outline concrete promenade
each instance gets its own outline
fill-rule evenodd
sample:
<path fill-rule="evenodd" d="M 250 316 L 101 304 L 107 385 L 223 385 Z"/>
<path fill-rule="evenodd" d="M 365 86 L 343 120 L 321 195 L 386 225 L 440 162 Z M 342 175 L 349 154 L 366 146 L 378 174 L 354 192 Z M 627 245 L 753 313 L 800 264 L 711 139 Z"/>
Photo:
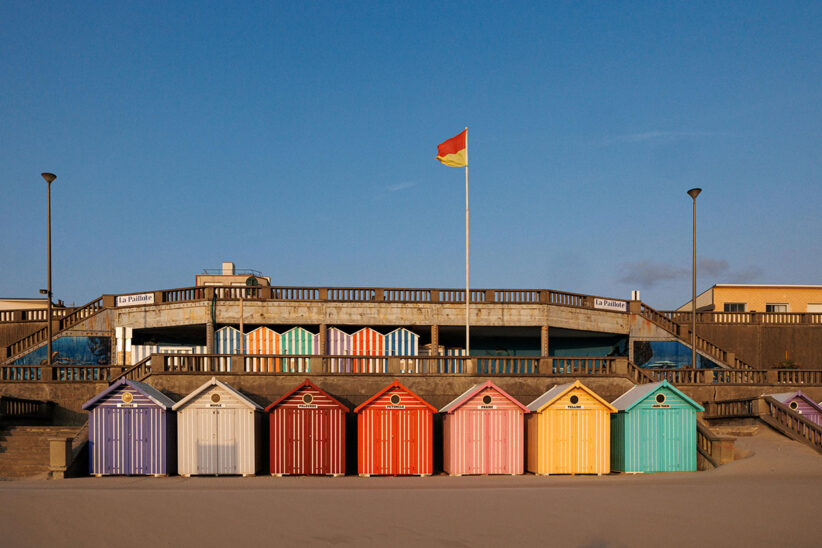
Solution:
<path fill-rule="evenodd" d="M 591 547 L 668 546 L 819 546 L 822 540 L 818 522 L 818 502 L 822 487 L 822 456 L 763 427 L 755 437 L 738 439 L 737 448 L 745 457 L 711 472 L 590 477 L 548 477 L 314 478 L 87 478 L 59 481 L 0 481 L 0 537 L 2 546 L 189 546 L 304 546 L 530 546 L 539 545 Z"/>

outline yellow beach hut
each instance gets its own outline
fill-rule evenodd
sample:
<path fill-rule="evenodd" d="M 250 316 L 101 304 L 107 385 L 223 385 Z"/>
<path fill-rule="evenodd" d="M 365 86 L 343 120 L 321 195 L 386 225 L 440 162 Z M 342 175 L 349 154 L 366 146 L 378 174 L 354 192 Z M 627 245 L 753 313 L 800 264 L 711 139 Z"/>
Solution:
<path fill-rule="evenodd" d="M 540 475 L 559 474 L 606 474 L 610 472 L 610 415 L 616 411 L 610 404 L 579 381 L 554 387 L 527 406 L 532 413 L 526 416 L 527 444 L 527 471 Z"/>

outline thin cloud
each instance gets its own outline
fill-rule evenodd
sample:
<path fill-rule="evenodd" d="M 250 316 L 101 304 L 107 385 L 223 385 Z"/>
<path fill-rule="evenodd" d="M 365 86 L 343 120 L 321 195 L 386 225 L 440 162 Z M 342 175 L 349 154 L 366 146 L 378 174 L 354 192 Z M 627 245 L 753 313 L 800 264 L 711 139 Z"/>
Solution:
<path fill-rule="evenodd" d="M 651 131 L 620 135 L 607 139 L 605 143 L 638 143 L 655 141 L 672 140 L 690 138 L 709 137 L 719 135 L 719 133 L 702 131 L 678 131 L 655 130 Z"/>
<path fill-rule="evenodd" d="M 655 263 L 648 261 L 641 261 L 634 263 L 624 263 L 620 268 L 622 275 L 619 279 L 620 282 L 627 284 L 639 285 L 641 287 L 648 288 L 653 287 L 662 282 L 679 280 L 687 278 L 689 271 L 685 269 L 663 264 Z"/>
<path fill-rule="evenodd" d="M 631 263 L 624 263 L 618 268 L 621 274 L 617 281 L 641 288 L 650 288 L 665 282 L 686 280 L 690 278 L 692 274 L 691 269 L 649 261 L 640 261 Z M 707 257 L 699 257 L 697 265 L 697 276 L 702 279 L 706 278 L 713 283 L 749 283 L 761 279 L 762 271 L 759 267 L 750 267 L 739 270 L 730 270 L 728 261 L 724 259 L 715 259 Z"/>
<path fill-rule="evenodd" d="M 408 189 L 417 186 L 418 182 L 404 182 L 391 185 L 386 188 L 390 192 L 395 192 Z"/>
<path fill-rule="evenodd" d="M 718 260 L 717 259 L 705 258 L 698 258 L 698 273 L 716 277 L 727 272 L 729 266 L 727 261 L 722 259 Z"/>

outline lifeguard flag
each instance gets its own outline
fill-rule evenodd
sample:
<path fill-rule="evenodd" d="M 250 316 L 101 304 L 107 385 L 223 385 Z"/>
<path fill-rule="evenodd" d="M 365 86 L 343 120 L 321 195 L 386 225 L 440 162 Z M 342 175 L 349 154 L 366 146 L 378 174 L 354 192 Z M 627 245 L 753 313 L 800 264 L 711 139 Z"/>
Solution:
<path fill-rule="evenodd" d="M 464 131 L 438 145 L 438 152 L 436 159 L 445 165 L 455 167 L 462 167 L 467 165 L 467 128 Z"/>

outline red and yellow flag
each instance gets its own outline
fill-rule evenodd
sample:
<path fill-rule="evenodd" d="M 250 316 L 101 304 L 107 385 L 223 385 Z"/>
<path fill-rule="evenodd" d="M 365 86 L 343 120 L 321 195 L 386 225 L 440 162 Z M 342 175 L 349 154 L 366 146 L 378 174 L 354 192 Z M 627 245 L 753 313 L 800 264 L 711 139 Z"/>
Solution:
<path fill-rule="evenodd" d="M 438 152 L 436 159 L 446 166 L 459 167 L 467 166 L 467 127 L 464 131 L 454 137 L 449 139 L 438 145 Z"/>

